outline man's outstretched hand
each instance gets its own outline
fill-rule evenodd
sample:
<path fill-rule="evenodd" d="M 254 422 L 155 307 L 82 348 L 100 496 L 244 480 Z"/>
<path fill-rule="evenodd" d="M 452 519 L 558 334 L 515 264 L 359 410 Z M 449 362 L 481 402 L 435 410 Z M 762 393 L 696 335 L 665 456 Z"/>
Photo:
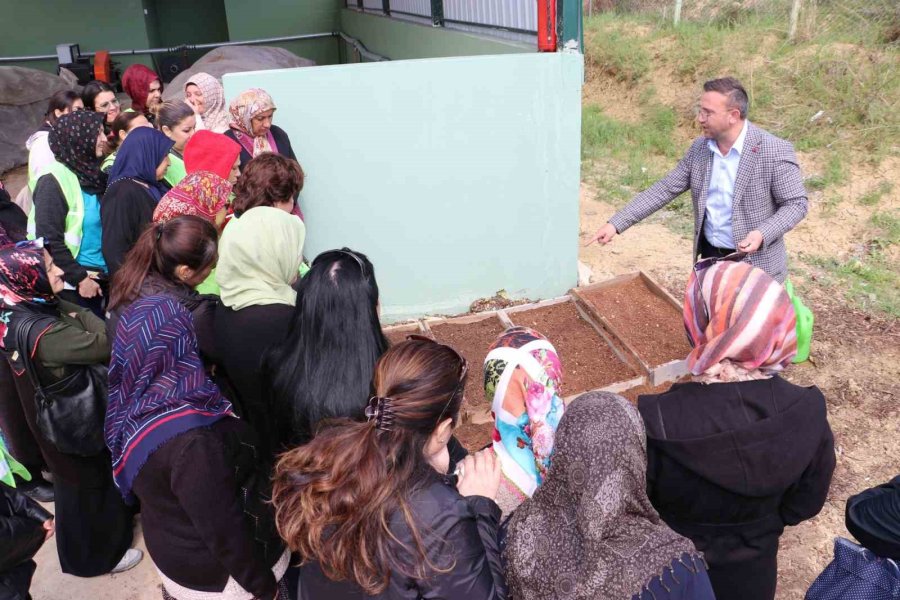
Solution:
<path fill-rule="evenodd" d="M 595 242 L 597 242 L 604 245 L 610 242 L 617 234 L 616 228 L 611 223 L 605 223 L 583 246 L 587 246 Z"/>

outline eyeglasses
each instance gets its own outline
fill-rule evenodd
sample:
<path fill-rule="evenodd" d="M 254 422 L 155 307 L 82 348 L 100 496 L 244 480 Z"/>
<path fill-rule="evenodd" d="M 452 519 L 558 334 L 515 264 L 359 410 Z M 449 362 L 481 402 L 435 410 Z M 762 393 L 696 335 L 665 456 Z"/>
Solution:
<path fill-rule="evenodd" d="M 710 257 L 699 260 L 694 264 L 693 269 L 697 276 L 697 285 L 700 298 L 705 313 L 707 324 L 709 321 L 709 311 L 707 303 L 703 294 L 703 288 L 702 281 L 700 281 L 699 274 L 705 270 L 720 262 L 740 262 L 749 254 L 738 251 L 722 257 Z"/>
<path fill-rule="evenodd" d="M 439 342 L 429 337 L 417 334 L 412 334 L 407 336 L 407 341 L 426 341 L 450 349 L 455 355 L 459 361 L 461 366 L 457 385 L 441 412 L 437 420 L 437 424 L 440 424 L 445 413 L 450 404 L 461 390 L 468 371 L 468 361 L 453 347 Z"/>
<path fill-rule="evenodd" d="M 368 279 L 367 269 L 366 269 L 365 264 L 361 257 L 353 251 L 345 247 L 343 248 L 326 251 L 320 254 L 313 260 L 312 265 L 313 266 L 326 258 L 324 257 L 333 257 L 336 255 L 348 256 L 355 260 L 360 268 L 363 278 Z"/>
<path fill-rule="evenodd" d="M 117 99 L 113 99 L 103 103 L 98 106 L 99 111 L 104 112 L 113 106 L 119 106 L 121 102 Z"/>

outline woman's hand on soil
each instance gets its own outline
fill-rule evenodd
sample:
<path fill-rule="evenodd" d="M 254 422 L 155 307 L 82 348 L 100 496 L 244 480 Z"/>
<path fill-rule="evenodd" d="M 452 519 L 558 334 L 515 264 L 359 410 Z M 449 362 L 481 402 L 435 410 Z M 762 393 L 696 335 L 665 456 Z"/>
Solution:
<path fill-rule="evenodd" d="M 460 471 L 457 486 L 459 493 L 463 496 L 480 496 L 495 499 L 498 491 L 501 478 L 501 471 L 500 464 L 493 450 L 489 448 L 468 456 L 460 464 Z"/>

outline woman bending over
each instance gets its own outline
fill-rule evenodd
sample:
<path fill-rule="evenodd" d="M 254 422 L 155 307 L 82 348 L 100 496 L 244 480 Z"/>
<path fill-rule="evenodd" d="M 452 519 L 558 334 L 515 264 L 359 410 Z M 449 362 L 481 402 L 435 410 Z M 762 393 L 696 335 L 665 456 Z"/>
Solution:
<path fill-rule="evenodd" d="M 446 474 L 450 458 L 447 445 L 459 415 L 467 373 L 467 362 L 452 348 L 423 338 L 409 340 L 390 348 L 379 361 L 375 373 L 375 392 L 366 409 L 367 421 L 336 420 L 331 427 L 321 429 L 310 443 L 284 454 L 277 465 L 273 495 L 278 529 L 290 548 L 305 558 L 300 571 L 299 598 L 358 598 L 363 594 L 386 599 L 441 598 L 490 600 L 507 598 L 497 539 L 500 511 L 494 500 L 499 485 L 500 469 L 490 452 L 467 457 L 458 469 L 459 479 L 455 486 Z"/>

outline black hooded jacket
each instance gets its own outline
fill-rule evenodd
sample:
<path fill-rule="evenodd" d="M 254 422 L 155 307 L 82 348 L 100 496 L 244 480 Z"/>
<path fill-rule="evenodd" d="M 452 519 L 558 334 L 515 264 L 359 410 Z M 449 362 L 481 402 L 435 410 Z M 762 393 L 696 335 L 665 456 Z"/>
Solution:
<path fill-rule="evenodd" d="M 781 531 L 784 525 L 794 525 L 816 515 L 823 507 L 835 465 L 832 433 L 827 421 L 825 399 L 817 387 L 801 388 L 775 375 L 771 379 L 706 385 L 698 383 L 675 384 L 667 394 L 639 397 L 639 409 L 647 427 L 648 443 L 648 489 L 650 498 L 662 517 L 691 529 L 704 529 L 702 524 L 733 525 L 743 533 Z"/>
<path fill-rule="evenodd" d="M 900 560 L 900 475 L 887 483 L 864 491 L 848 499 L 846 507 L 846 527 L 861 544 L 882 558 Z"/>

